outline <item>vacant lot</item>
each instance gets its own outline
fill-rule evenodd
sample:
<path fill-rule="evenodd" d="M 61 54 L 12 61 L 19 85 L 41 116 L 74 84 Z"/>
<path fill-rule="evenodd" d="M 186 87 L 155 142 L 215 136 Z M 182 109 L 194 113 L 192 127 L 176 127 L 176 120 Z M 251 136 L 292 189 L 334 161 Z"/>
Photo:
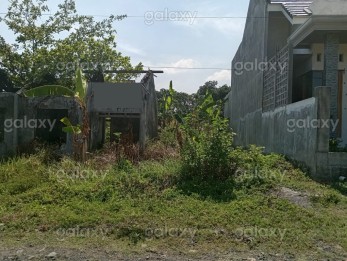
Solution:
<path fill-rule="evenodd" d="M 322 185 L 311 180 L 300 170 L 277 155 L 263 155 L 239 149 L 235 151 L 235 161 L 238 167 L 234 177 L 230 182 L 195 182 L 181 175 L 181 161 L 175 153 L 165 159 L 148 160 L 132 163 L 125 159 L 114 163 L 110 155 L 95 155 L 85 164 L 80 164 L 68 159 L 53 161 L 46 152 L 40 152 L 36 155 L 18 158 L 0 164 L 0 260 L 44 260 L 48 258 L 62 260 L 181 260 L 185 258 L 200 260 L 253 260 L 309 260 L 347 260 L 347 184 L 339 183 Z"/>

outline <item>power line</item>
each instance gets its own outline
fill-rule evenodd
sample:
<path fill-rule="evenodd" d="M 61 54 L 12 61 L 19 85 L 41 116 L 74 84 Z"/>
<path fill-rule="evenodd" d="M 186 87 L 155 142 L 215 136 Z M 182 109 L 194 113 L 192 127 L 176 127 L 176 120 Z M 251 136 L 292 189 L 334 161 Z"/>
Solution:
<path fill-rule="evenodd" d="M 231 71 L 231 69 L 222 68 L 214 67 L 183 67 L 167 66 L 151 66 L 143 65 L 143 66 L 148 68 L 163 69 L 173 69 L 190 70 L 224 70 Z"/>
<path fill-rule="evenodd" d="M 256 18 L 263 19 L 268 17 L 262 16 L 256 16 L 252 17 L 242 16 L 190 16 L 180 15 L 174 18 L 169 20 L 167 19 L 163 21 L 176 21 L 182 19 L 237 19 Z M 109 17 L 112 15 L 90 14 L 78 14 L 82 16 L 102 17 Z M 142 15 L 126 15 L 126 18 L 146 18 L 146 14 Z M 40 15 L 44 16 L 50 16 L 55 15 L 52 13 L 45 13 Z M 0 15 L 6 15 L 9 13 L 0 12 Z M 168 16 L 164 16 L 160 18 L 171 18 Z M 155 13 L 154 11 L 150 13 Z M 163 11 L 159 11 L 157 12 L 161 12 Z M 123 15 L 118 15 L 121 16 Z"/>

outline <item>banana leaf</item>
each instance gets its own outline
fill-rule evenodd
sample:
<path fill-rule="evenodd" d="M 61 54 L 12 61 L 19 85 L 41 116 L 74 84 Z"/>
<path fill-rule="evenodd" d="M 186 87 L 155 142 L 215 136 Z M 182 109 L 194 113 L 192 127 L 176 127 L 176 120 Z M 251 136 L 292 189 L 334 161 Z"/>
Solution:
<path fill-rule="evenodd" d="M 68 88 L 58 85 L 46 85 L 44 86 L 36 87 L 32 89 L 24 91 L 23 94 L 27 97 L 33 97 L 52 96 L 65 96 L 74 97 L 75 95 L 74 91 Z"/>
<path fill-rule="evenodd" d="M 86 80 L 84 78 L 82 70 L 79 67 L 76 71 L 76 94 L 80 99 L 80 100 L 84 101 L 85 100 L 87 85 Z"/>

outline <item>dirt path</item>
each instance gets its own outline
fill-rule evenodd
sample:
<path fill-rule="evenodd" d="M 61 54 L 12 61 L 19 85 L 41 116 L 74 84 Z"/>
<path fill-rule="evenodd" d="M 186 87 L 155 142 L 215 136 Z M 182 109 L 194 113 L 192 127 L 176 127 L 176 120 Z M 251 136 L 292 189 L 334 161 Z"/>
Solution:
<path fill-rule="evenodd" d="M 55 247 L 45 248 L 29 247 L 5 249 L 0 246 L 0 261 L 24 261 L 28 260 L 37 261 L 66 261 L 130 261 L 145 261 L 149 260 L 164 261 L 240 261 L 271 261 L 318 260 L 347 261 L 347 257 L 319 259 L 309 255 L 305 257 L 296 257 L 292 254 L 283 255 L 275 254 L 240 252 L 232 252 L 221 255 L 213 254 L 213 253 L 201 256 L 197 253 L 191 253 L 191 255 L 183 255 L 182 253 L 172 254 L 168 254 L 164 252 L 160 253 L 150 251 L 140 254 L 132 254 L 126 255 L 118 253 L 114 251 L 107 251 L 97 248 L 84 250 Z"/>

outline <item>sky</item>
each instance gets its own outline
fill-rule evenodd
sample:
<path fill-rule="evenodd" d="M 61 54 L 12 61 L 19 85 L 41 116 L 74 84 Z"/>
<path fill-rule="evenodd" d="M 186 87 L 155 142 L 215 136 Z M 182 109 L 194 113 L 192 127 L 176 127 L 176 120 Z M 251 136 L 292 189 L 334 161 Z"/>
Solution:
<path fill-rule="evenodd" d="M 75 0 L 78 13 L 86 15 L 95 15 L 95 19 L 99 20 L 108 15 L 129 15 L 124 20 L 115 22 L 114 26 L 117 31 L 117 49 L 125 56 L 129 56 L 133 64 L 141 62 L 145 65 L 145 69 L 163 70 L 165 74 L 158 74 L 156 80 L 156 89 L 168 88 L 171 79 L 175 89 L 182 92 L 193 93 L 207 81 L 214 80 L 218 81 L 219 85 L 231 85 L 231 62 L 242 39 L 248 7 L 249 0 L 232 1 L 228 0 L 145 0 Z M 0 35 L 4 37 L 6 41 L 10 42 L 14 40 L 13 36 L 4 25 L 0 23 Z M 0 0 L 0 13 L 6 13 L 9 1 Z M 64 0 L 49 0 L 48 5 L 52 10 Z M 212 68 L 214 69 L 185 69 L 163 68 L 164 67 Z"/>

